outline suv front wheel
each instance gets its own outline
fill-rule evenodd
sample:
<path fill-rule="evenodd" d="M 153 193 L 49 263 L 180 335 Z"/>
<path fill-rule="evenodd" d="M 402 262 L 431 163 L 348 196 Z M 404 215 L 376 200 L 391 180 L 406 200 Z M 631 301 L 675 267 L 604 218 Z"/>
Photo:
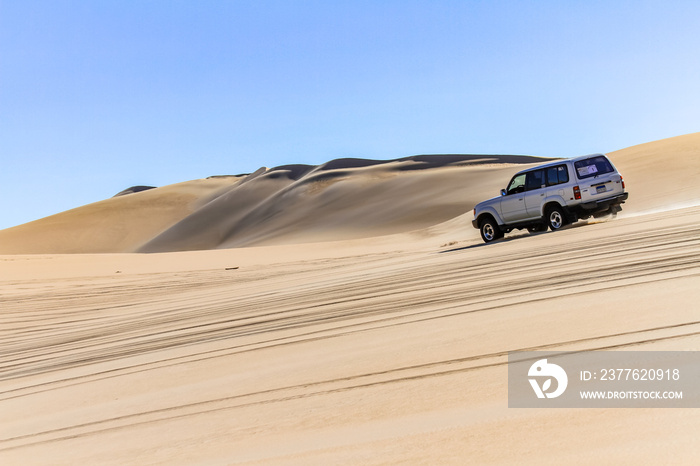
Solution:
<path fill-rule="evenodd" d="M 562 228 L 567 223 L 565 215 L 562 208 L 559 206 L 552 206 L 547 209 L 546 215 L 546 219 L 547 225 L 552 231 L 556 231 Z"/>
<path fill-rule="evenodd" d="M 491 242 L 505 236 L 495 220 L 490 217 L 481 221 L 480 226 L 480 231 L 482 239 L 487 243 Z"/>

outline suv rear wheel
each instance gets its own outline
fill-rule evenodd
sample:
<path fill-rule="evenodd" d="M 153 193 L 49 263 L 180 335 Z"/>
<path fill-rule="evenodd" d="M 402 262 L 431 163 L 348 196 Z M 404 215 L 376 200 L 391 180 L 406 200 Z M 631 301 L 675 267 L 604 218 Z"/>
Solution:
<path fill-rule="evenodd" d="M 497 223 L 493 218 L 489 217 L 480 222 L 480 230 L 481 236 L 484 242 L 488 243 L 503 237 L 504 235 Z"/>
<path fill-rule="evenodd" d="M 557 231 L 567 224 L 566 218 L 562 209 L 560 206 L 552 206 L 547 209 L 546 217 L 547 225 L 553 231 Z"/>

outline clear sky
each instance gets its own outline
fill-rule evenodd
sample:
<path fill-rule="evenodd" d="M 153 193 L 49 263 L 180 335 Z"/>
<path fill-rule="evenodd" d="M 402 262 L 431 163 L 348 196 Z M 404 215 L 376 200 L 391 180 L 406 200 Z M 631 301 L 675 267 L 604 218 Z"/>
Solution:
<path fill-rule="evenodd" d="M 0 0 L 0 229 L 106 198 L 132 185 L 161 185 L 219 174 L 237 174 L 289 163 L 316 164 L 342 157 L 387 159 L 426 153 L 486 153 L 567 156 L 610 151 L 658 139 L 700 131 L 700 3 L 696 1 L 554 1 L 328 0 L 324 1 L 108 0 Z"/>

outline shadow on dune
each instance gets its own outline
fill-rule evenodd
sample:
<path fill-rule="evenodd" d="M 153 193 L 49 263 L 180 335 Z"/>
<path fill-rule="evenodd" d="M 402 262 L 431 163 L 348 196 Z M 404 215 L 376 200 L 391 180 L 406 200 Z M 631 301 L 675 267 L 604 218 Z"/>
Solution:
<path fill-rule="evenodd" d="M 498 176 L 498 186 L 487 177 L 475 175 L 469 167 L 488 165 L 495 170 L 506 169 L 512 164 L 526 164 L 550 160 L 531 156 L 473 155 L 444 154 L 440 155 L 421 155 L 385 161 L 353 158 L 336 159 L 317 166 L 299 164 L 279 166 L 271 169 L 260 169 L 188 216 L 141 246 L 138 252 L 160 252 L 338 240 L 398 233 L 425 228 L 465 214 L 487 192 L 496 192 L 502 182 Z M 451 167 L 447 171 L 433 169 Z"/>
<path fill-rule="evenodd" d="M 452 253 L 455 252 L 463 251 L 467 251 L 483 247 L 488 245 L 484 243 L 482 244 L 476 244 L 457 248 L 453 248 L 446 250 L 438 251 L 438 254 Z"/>
<path fill-rule="evenodd" d="M 319 170 L 331 170 L 355 168 L 360 168 L 390 163 L 396 160 L 386 160 L 388 161 L 356 158 L 341 158 L 339 159 L 335 159 L 320 165 L 316 168 Z"/>
<path fill-rule="evenodd" d="M 286 165 L 275 167 L 269 170 L 267 176 L 273 179 L 282 177 L 291 180 L 298 180 L 305 176 L 308 173 L 316 168 L 315 166 L 302 164 L 296 164 L 292 165 Z"/>
<path fill-rule="evenodd" d="M 316 170 L 331 170 L 360 168 L 381 165 L 385 165 L 389 168 L 400 170 L 416 170 L 438 168 L 453 165 L 475 165 L 498 164 L 518 164 L 541 163 L 555 159 L 532 156 L 518 155 L 489 155 L 441 154 L 432 155 L 418 155 L 388 160 L 380 160 L 353 158 L 344 158 L 332 160 L 317 167 Z M 410 165 L 404 162 L 415 162 Z"/>
<path fill-rule="evenodd" d="M 555 159 L 531 156 L 515 155 L 470 155 L 448 154 L 438 154 L 436 155 L 420 155 L 407 157 L 395 160 L 399 162 L 416 162 L 413 164 L 405 164 L 396 168 L 401 171 L 437 168 L 448 166 L 483 165 L 496 164 L 518 164 L 541 163 Z"/>
<path fill-rule="evenodd" d="M 135 193 L 144 191 L 152 189 L 156 189 L 155 188 L 154 186 L 150 186 L 136 185 L 138 186 L 133 186 L 122 191 L 121 191 L 113 196 L 113 197 L 117 197 Z"/>

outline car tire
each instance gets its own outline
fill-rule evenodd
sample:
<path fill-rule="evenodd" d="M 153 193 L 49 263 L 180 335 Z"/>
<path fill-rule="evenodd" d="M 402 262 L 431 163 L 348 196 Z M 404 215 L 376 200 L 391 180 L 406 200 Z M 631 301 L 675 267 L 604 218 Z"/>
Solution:
<path fill-rule="evenodd" d="M 547 227 L 553 231 L 559 230 L 567 224 L 567 220 L 562 208 L 559 206 L 553 206 L 548 208 L 546 214 L 546 223 Z"/>
<path fill-rule="evenodd" d="M 480 231 L 482 239 L 485 243 L 489 243 L 494 241 L 503 237 L 504 235 L 502 231 L 497 223 L 493 218 L 490 217 L 485 219 L 480 222 Z"/>

